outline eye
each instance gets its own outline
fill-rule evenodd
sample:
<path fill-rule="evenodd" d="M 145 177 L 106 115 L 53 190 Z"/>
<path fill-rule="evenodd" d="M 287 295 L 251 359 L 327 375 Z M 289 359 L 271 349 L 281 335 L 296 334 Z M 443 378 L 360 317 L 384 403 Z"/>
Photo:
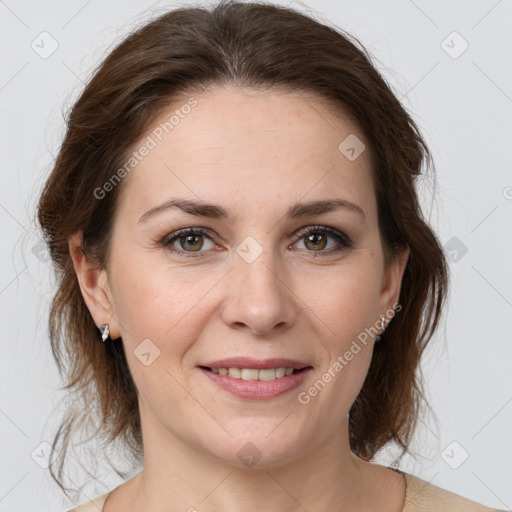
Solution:
<path fill-rule="evenodd" d="M 306 252 L 311 253 L 309 257 L 316 257 L 319 255 L 329 255 L 334 253 L 338 253 L 351 247 L 352 243 L 351 239 L 341 232 L 326 226 L 311 226 L 300 231 L 296 235 L 297 240 L 295 243 L 303 241 Z M 201 252 L 206 252 L 202 249 L 211 249 L 215 247 L 213 240 L 215 237 L 215 233 L 205 228 L 187 228 L 172 233 L 161 240 L 161 244 L 180 256 L 189 257 L 199 257 Z M 328 250 L 324 250 L 329 244 L 329 238 L 335 241 Z M 203 242 L 206 238 L 208 243 Z"/>
<path fill-rule="evenodd" d="M 311 226 L 297 233 L 298 242 L 303 242 L 308 253 L 314 253 L 307 257 L 316 257 L 319 255 L 328 255 L 346 250 L 352 246 L 352 240 L 344 234 L 332 228 L 325 226 Z M 336 243 L 332 244 L 327 250 L 323 250 L 328 246 L 328 240 L 329 238 L 333 239 Z"/>
<path fill-rule="evenodd" d="M 214 236 L 213 232 L 204 228 L 186 228 L 173 233 L 162 241 L 163 245 L 170 246 L 169 249 L 186 257 L 195 257 L 200 256 L 192 253 L 199 253 L 204 246 L 204 238 L 208 238 L 210 242 L 210 247 L 206 247 L 207 249 L 211 248 L 215 245 L 211 240 Z"/>

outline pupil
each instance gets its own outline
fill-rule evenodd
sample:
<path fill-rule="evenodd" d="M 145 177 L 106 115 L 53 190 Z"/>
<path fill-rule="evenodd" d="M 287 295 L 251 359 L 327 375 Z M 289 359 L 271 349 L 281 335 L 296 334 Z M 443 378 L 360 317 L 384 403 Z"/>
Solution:
<path fill-rule="evenodd" d="M 308 240 L 308 241 L 313 243 L 314 248 L 323 248 L 325 245 L 325 238 L 323 234 L 315 234 L 307 236 Z M 319 243 L 319 240 L 323 237 L 324 239 L 324 243 L 322 246 L 321 240 Z"/>
<path fill-rule="evenodd" d="M 187 245 L 191 245 L 191 246 L 195 245 L 194 242 L 194 240 L 196 240 L 200 237 L 196 235 L 187 235 L 185 238 L 185 244 Z M 200 244 L 198 248 L 201 248 L 202 244 Z"/>

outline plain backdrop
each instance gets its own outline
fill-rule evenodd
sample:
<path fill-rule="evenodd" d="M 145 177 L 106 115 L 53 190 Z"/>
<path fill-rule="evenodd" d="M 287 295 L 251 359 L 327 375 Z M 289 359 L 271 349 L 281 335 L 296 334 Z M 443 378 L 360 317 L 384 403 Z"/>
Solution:
<path fill-rule="evenodd" d="M 512 509 L 512 256 L 512 30 L 512 1 L 340 0 L 307 0 L 303 2 L 277 2 L 308 12 L 321 21 L 335 24 L 357 37 L 373 56 L 376 65 L 417 122 L 433 152 L 437 182 L 435 189 L 429 177 L 418 184 L 424 211 L 441 240 L 449 258 L 452 281 L 444 321 L 422 363 L 428 398 L 439 421 L 428 415 L 421 421 L 411 448 L 420 456 L 403 458 L 401 468 L 439 486 L 490 506 L 502 509 Z M 52 166 L 64 133 L 64 114 L 71 107 L 91 73 L 116 42 L 142 22 L 174 6 L 190 5 L 194 2 L 153 2 L 141 0 L 50 0 L 0 0 L 0 184 L 0 308 L 2 331 L 0 367 L 0 511 L 59 511 L 69 505 L 42 463 L 62 415 L 62 384 L 50 352 L 47 325 L 48 310 L 54 283 L 34 219 L 35 207 L 40 189 Z M 123 481 L 106 467 L 96 482 L 82 487 L 81 502 L 110 490 Z M 396 452 L 391 449 L 383 451 L 376 461 L 388 465 Z M 83 486 L 78 460 L 70 462 L 77 470 L 76 487 Z"/>

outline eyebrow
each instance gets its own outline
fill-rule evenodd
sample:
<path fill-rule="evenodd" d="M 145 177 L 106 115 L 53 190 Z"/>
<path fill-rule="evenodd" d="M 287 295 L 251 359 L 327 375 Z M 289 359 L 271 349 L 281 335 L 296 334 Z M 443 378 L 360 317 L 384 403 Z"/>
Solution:
<path fill-rule="evenodd" d="M 201 217 L 224 220 L 235 220 L 235 214 L 218 205 L 187 199 L 173 198 L 165 202 L 152 208 L 143 214 L 137 223 L 142 223 L 147 221 L 151 218 L 172 208 L 176 207 L 189 214 Z M 288 220 L 317 215 L 334 211 L 338 209 L 344 209 L 356 213 L 362 217 L 365 223 L 367 222 L 366 215 L 361 207 L 344 199 L 330 199 L 326 200 L 318 200 L 305 203 L 297 203 L 289 207 L 285 215 Z"/>

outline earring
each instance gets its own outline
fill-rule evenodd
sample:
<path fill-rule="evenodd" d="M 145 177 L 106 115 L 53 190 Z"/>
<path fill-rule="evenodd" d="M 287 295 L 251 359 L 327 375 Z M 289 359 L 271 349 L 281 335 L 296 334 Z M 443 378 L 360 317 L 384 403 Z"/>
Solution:
<path fill-rule="evenodd" d="M 382 332 L 381 330 L 381 335 L 379 335 L 375 337 L 375 341 L 377 342 L 381 340 L 381 336 L 385 329 L 385 319 L 384 315 L 381 315 L 380 319 L 381 321 L 381 326 Z"/>
<path fill-rule="evenodd" d="M 109 331 L 109 325 L 107 324 L 102 324 L 100 328 L 102 340 L 103 344 L 109 336 L 110 332 Z"/>

